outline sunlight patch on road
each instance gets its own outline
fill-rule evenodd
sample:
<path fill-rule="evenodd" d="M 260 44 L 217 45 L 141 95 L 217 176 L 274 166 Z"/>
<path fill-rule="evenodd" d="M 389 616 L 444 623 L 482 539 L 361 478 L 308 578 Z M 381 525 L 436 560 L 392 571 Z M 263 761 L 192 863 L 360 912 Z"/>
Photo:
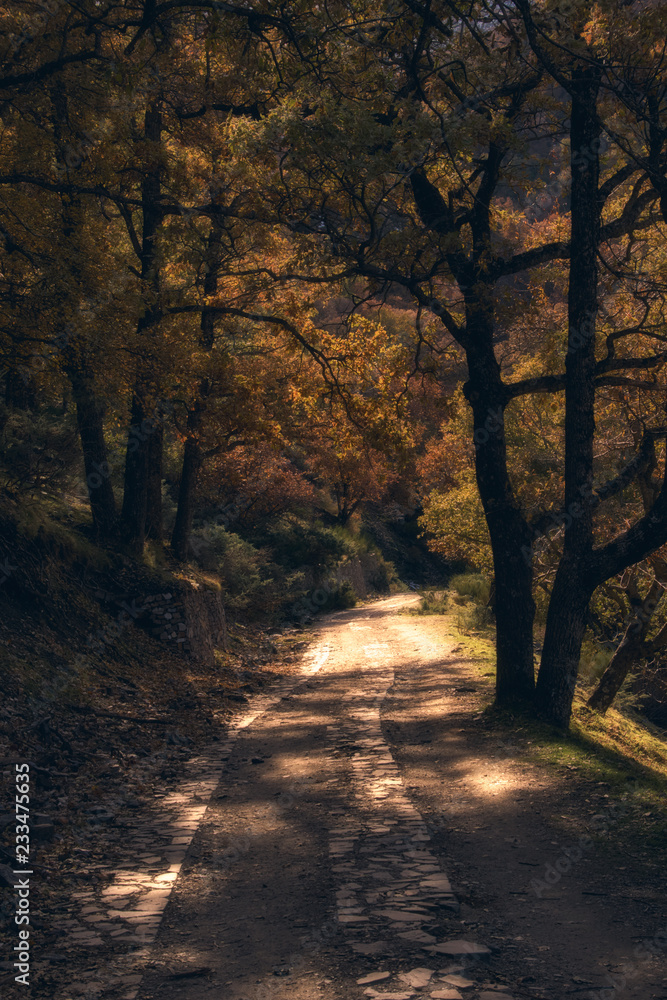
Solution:
<path fill-rule="evenodd" d="M 522 787 L 524 783 L 523 776 L 509 774 L 505 771 L 501 774 L 490 774 L 477 770 L 473 770 L 466 775 L 465 780 L 466 784 L 470 785 L 478 796 L 484 798 L 499 796 L 504 796 Z"/>
<path fill-rule="evenodd" d="M 313 662 L 307 670 L 306 672 L 310 675 L 317 673 L 328 659 L 331 651 L 330 646 L 327 644 L 318 649 L 317 648 L 313 656 Z"/>
<path fill-rule="evenodd" d="M 366 657 L 377 662 L 388 660 L 389 643 L 377 642 L 375 643 L 367 644 L 362 647 L 363 652 Z"/>

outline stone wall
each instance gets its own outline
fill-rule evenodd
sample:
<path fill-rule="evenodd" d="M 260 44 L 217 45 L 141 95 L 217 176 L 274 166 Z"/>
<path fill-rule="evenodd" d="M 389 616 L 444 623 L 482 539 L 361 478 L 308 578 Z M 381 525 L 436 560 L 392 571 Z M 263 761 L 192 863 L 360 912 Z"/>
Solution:
<path fill-rule="evenodd" d="M 109 603 L 119 608 L 117 618 L 129 619 L 157 640 L 184 658 L 192 658 L 213 667 L 215 660 L 214 649 L 227 650 L 228 644 L 225 612 L 220 591 L 214 590 L 195 580 L 172 580 L 168 589 L 144 593 L 140 596 L 98 591 L 96 597 L 105 602 L 107 611 L 111 614 Z"/>
<path fill-rule="evenodd" d="M 170 592 L 148 595 L 143 601 L 144 615 L 141 624 L 155 637 L 182 655 L 201 661 L 209 665 L 214 665 L 214 650 L 218 648 L 227 649 L 227 634 L 224 608 L 220 592 L 212 590 L 196 582 L 179 581 L 178 586 Z"/>

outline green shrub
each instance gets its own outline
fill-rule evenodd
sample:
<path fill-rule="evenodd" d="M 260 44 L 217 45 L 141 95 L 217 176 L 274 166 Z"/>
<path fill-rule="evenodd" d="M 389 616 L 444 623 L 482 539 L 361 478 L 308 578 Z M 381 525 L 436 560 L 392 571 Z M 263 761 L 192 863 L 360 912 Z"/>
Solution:
<path fill-rule="evenodd" d="M 486 605 L 489 599 L 491 582 L 488 577 L 478 573 L 468 573 L 466 574 L 459 574 L 452 577 L 449 582 L 449 586 L 461 596 L 470 598 L 478 604 Z"/>
<path fill-rule="evenodd" d="M 72 414 L 62 415 L 51 412 L 13 411 L 0 402 L 0 484 L 12 496 L 46 495 L 58 496 L 71 487 L 80 472 L 81 458 L 76 422 Z"/>
<path fill-rule="evenodd" d="M 220 576 L 224 593 L 231 603 L 239 607 L 245 606 L 258 596 L 271 581 L 268 575 L 269 566 L 266 554 L 234 533 L 227 532 L 223 526 L 209 525 L 192 533 L 191 545 L 196 561 L 201 568 L 208 572 L 214 572 Z"/>
<path fill-rule="evenodd" d="M 420 605 L 417 609 L 411 609 L 411 613 L 419 615 L 446 614 L 449 608 L 449 595 L 445 592 L 427 591 L 421 596 Z"/>
<path fill-rule="evenodd" d="M 495 620 L 493 613 L 490 608 L 485 605 L 475 605 L 470 610 L 471 627 L 477 630 L 487 628 L 493 625 Z"/>
<path fill-rule="evenodd" d="M 369 577 L 369 583 L 372 589 L 380 593 L 390 593 L 390 569 L 383 559 Z"/>
<path fill-rule="evenodd" d="M 268 527 L 256 540 L 271 548 L 275 562 L 289 570 L 304 566 L 319 570 L 330 568 L 336 565 L 345 553 L 346 548 L 344 540 L 335 530 L 293 518 L 283 518 L 275 525 Z"/>
<path fill-rule="evenodd" d="M 493 625 L 494 619 L 491 611 L 487 606 L 468 603 L 466 606 L 459 609 L 455 619 L 455 626 L 458 631 L 464 634 L 469 635 L 473 633 L 482 631 Z"/>
<path fill-rule="evenodd" d="M 579 667 L 579 678 L 584 684 L 591 685 L 598 681 L 611 660 L 614 649 L 605 647 L 594 641 L 586 640 L 582 645 Z"/>
<path fill-rule="evenodd" d="M 219 571 L 223 581 L 225 592 L 234 597 L 247 597 L 262 586 L 264 582 L 261 571 L 263 560 L 261 553 L 237 535 L 232 534 L 227 547 L 220 562 Z"/>
<path fill-rule="evenodd" d="M 355 607 L 357 603 L 357 597 L 350 581 L 344 581 L 332 591 L 327 602 L 326 609 L 333 610 L 344 610 Z"/>

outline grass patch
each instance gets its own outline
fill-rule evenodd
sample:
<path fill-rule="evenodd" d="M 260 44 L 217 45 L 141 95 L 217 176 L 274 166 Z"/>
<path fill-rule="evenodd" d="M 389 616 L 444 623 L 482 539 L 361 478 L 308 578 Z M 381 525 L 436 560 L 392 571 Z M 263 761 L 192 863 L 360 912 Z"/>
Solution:
<path fill-rule="evenodd" d="M 664 738 L 664 732 L 629 709 L 609 709 L 605 715 L 590 710 L 578 696 L 573 716 L 570 739 L 582 746 L 585 752 L 594 751 L 599 761 L 607 761 L 612 773 L 617 771 L 619 780 L 627 779 L 628 775 L 661 792 L 663 800 L 667 800 L 667 745 Z"/>
<path fill-rule="evenodd" d="M 101 570 L 107 569 L 114 565 L 115 560 L 112 554 L 101 548 L 71 525 L 60 523 L 39 507 L 33 504 L 26 503 L 20 507 L 12 508 L 7 505 L 0 506 L 0 516 L 6 526 L 13 523 L 19 545 L 36 545 L 64 565 L 78 564 L 89 568 Z"/>
<path fill-rule="evenodd" d="M 610 802 L 624 802 L 624 817 L 617 823 L 616 831 L 629 848 L 635 844 L 667 851 L 667 743 L 664 731 L 639 715 L 632 706 L 621 700 L 604 715 L 592 711 L 585 705 L 589 692 L 585 683 L 576 692 L 570 731 L 566 733 L 557 728 L 534 719 L 528 711 L 500 709 L 493 704 L 481 705 L 486 726 L 499 732 L 510 745 L 515 745 L 522 759 L 534 762 L 565 776 L 575 777 L 582 787 L 605 785 Z M 493 630 L 489 623 L 474 634 L 468 628 L 462 641 L 464 655 L 470 659 L 480 682 L 479 693 L 484 700 L 493 698 L 493 679 L 495 675 L 495 654 Z M 600 669 L 602 660 L 594 649 L 590 658 L 592 679 Z M 456 627 L 462 612 L 457 609 L 446 624 Z M 479 606 L 469 604 L 465 610 L 470 612 Z"/>
<path fill-rule="evenodd" d="M 411 615 L 423 616 L 424 615 L 443 615 L 448 613 L 449 607 L 449 594 L 445 591 L 440 591 L 428 590 L 421 595 L 419 607 L 404 608 L 404 613 Z"/>
<path fill-rule="evenodd" d="M 522 758 L 554 770 L 561 776 L 575 777 L 584 794 L 587 787 L 606 785 L 610 804 L 622 802 L 622 816 L 615 825 L 615 839 L 621 839 L 630 846 L 667 850 L 667 748 L 662 731 L 628 710 L 610 709 L 604 717 L 588 709 L 582 697 L 577 695 L 570 731 L 565 732 L 531 717 L 527 712 L 502 710 L 490 705 L 484 711 L 485 719 L 492 728 L 503 732 L 504 736 L 520 750 Z"/>
<path fill-rule="evenodd" d="M 493 615 L 489 608 L 475 604 L 469 604 L 457 611 L 454 624 L 458 632 L 464 635 L 469 636 L 477 632 L 483 632 L 489 629 L 493 624 Z"/>
<path fill-rule="evenodd" d="M 466 636 L 462 643 L 464 647 L 465 654 L 471 658 L 478 673 L 485 678 L 495 678 L 495 666 L 496 662 L 495 643 L 491 629 L 482 630 L 478 634 Z M 489 688 L 493 688 L 493 681 L 487 681 Z"/>
<path fill-rule="evenodd" d="M 488 631 L 494 625 L 494 618 L 493 613 L 488 605 L 491 587 L 489 578 L 479 573 L 465 573 L 453 576 L 449 581 L 450 591 L 450 603 L 457 611 L 452 624 L 460 634 L 470 636 L 475 633 Z"/>

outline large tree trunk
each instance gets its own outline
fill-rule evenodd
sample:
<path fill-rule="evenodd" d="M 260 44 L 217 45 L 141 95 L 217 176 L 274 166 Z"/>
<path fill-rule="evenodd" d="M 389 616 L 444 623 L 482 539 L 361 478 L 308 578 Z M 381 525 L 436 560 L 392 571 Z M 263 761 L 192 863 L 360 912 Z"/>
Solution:
<path fill-rule="evenodd" d="M 593 589 L 580 579 L 580 566 L 564 553 L 556 575 L 548 610 L 543 652 L 536 690 L 537 702 L 540 711 L 552 724 L 565 728 L 569 723 L 577 678 L 582 644 L 586 627 L 586 613 Z"/>
<path fill-rule="evenodd" d="M 557 572 L 549 605 L 544 645 L 536 692 L 538 707 L 547 720 L 566 728 L 569 723 L 589 602 L 597 582 L 593 577 L 593 546 L 592 505 L 580 502 L 593 481 L 593 464 L 595 384 L 595 325 L 597 310 L 597 255 L 599 239 L 600 209 L 598 199 L 600 126 L 595 112 L 600 74 L 595 68 L 575 69 L 573 74 L 570 140 L 571 150 L 571 212 L 572 222 L 568 306 L 569 337 L 565 365 L 565 506 L 571 515 L 564 534 L 563 553 Z"/>
<path fill-rule="evenodd" d="M 464 390 L 473 410 L 477 484 L 484 509 L 491 542 L 494 566 L 497 670 L 496 675 L 496 699 L 499 705 L 531 700 L 534 693 L 534 664 L 533 629 L 535 606 L 532 591 L 533 574 L 529 529 L 512 490 L 508 475 L 504 417 L 504 395 L 499 366 L 493 352 L 491 305 L 485 307 L 479 301 L 469 306 L 468 329 L 473 331 L 475 350 L 468 349 L 469 380 Z"/>
<path fill-rule="evenodd" d="M 92 375 L 82 369 L 82 365 L 80 361 L 76 367 L 68 370 L 68 374 L 77 411 L 77 422 L 81 441 L 88 492 L 94 528 L 98 536 L 106 539 L 112 534 L 116 523 L 116 509 L 111 477 L 111 473 L 104 435 L 103 418 L 104 410 L 95 392 Z"/>
<path fill-rule="evenodd" d="M 164 427 L 161 414 L 156 414 L 153 423 L 153 428 L 149 434 L 147 454 L 147 486 L 146 509 L 146 538 L 162 543 L 164 537 L 163 526 L 162 497 L 163 462 L 163 449 Z"/>
<path fill-rule="evenodd" d="M 491 142 L 484 162 L 483 175 L 470 215 L 472 253 L 468 255 L 460 241 L 450 207 L 422 169 L 411 171 L 410 182 L 422 222 L 435 232 L 447 236 L 450 245 L 449 262 L 465 301 L 466 323 L 455 335 L 466 351 L 469 378 L 463 390 L 473 410 L 477 484 L 491 538 L 496 588 L 496 641 L 497 663 L 496 698 L 502 704 L 531 700 L 534 693 L 533 625 L 535 608 L 532 593 L 532 556 L 530 532 L 508 477 L 504 414 L 508 398 L 494 350 L 494 280 L 492 276 L 493 249 L 491 244 L 490 203 L 499 179 L 500 166 L 506 151 L 503 146 Z"/>
<path fill-rule="evenodd" d="M 495 586 L 496 656 L 496 701 L 500 704 L 511 704 L 520 701 L 530 702 L 533 698 L 535 686 L 535 674 L 533 636 L 535 605 L 532 593 L 533 570 L 531 564 L 525 560 L 521 553 L 528 543 L 528 533 L 521 514 L 510 506 L 486 516 L 492 540 Z"/>
<path fill-rule="evenodd" d="M 188 415 L 188 435 L 185 441 L 177 511 L 171 542 L 171 547 L 177 559 L 185 562 L 189 553 L 189 542 L 192 525 L 196 485 L 203 458 L 200 441 L 200 434 L 206 408 L 206 400 L 211 391 L 209 380 L 205 378 L 200 381 L 197 398 Z M 203 284 L 204 296 L 212 295 L 216 292 L 220 267 L 223 226 L 217 217 L 212 223 L 207 244 L 207 266 Z M 215 337 L 215 310 L 203 308 L 201 316 L 200 335 L 200 344 L 207 352 L 212 349 Z"/>

